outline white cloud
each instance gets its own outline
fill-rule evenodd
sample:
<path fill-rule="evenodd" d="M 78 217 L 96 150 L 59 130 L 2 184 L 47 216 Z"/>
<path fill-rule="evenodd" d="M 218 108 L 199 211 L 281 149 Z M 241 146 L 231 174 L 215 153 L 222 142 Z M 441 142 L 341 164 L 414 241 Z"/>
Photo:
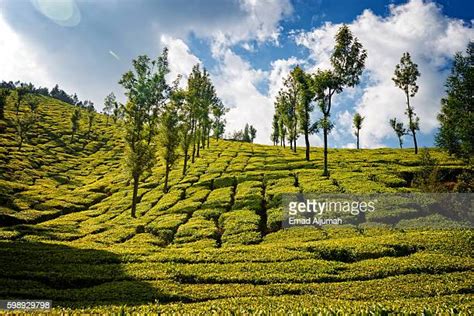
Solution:
<path fill-rule="evenodd" d="M 169 68 L 170 72 L 168 76 L 168 80 L 172 81 L 176 79 L 178 75 L 182 75 L 182 78 L 180 82 L 180 86 L 186 86 L 186 80 L 191 72 L 192 68 L 195 64 L 201 64 L 200 59 L 190 52 L 190 50 L 186 43 L 183 40 L 164 35 L 162 35 L 160 39 L 162 45 L 168 47 L 169 51 L 168 54 Z"/>
<path fill-rule="evenodd" d="M 266 73 L 257 69 L 253 69 L 249 63 L 236 54 L 228 48 L 220 51 L 217 68 L 212 71 L 212 79 L 215 85 L 217 94 L 221 98 L 223 102 L 230 110 L 226 116 L 227 122 L 226 129 L 226 133 L 230 133 L 234 131 L 243 129 L 246 123 L 253 125 L 257 130 L 256 142 L 261 143 L 268 143 L 271 130 L 271 118 L 273 114 L 273 107 L 272 100 L 257 89 L 257 86 L 265 79 Z"/>
<path fill-rule="evenodd" d="M 299 64 L 303 64 L 305 62 L 302 60 L 300 60 L 293 56 L 287 59 L 280 59 L 272 61 L 271 66 L 271 70 L 268 75 L 269 85 L 269 89 L 268 94 L 274 101 L 279 91 L 283 86 L 284 80 L 295 66 Z"/>
<path fill-rule="evenodd" d="M 394 68 L 404 51 L 409 51 L 414 62 L 418 64 L 421 75 L 418 81 L 420 88 L 418 94 L 413 98 L 412 103 L 421 120 L 421 133 L 431 133 L 437 126 L 436 115 L 440 107 L 440 99 L 444 93 L 444 82 L 447 74 L 446 70 L 440 70 L 456 51 L 464 50 L 469 40 L 474 39 L 474 31 L 472 25 L 465 25 L 462 21 L 444 16 L 436 3 L 414 0 L 398 6 L 390 5 L 390 14 L 386 18 L 377 16 L 368 9 L 348 25 L 368 51 L 366 87 L 360 100 L 357 104 L 357 111 L 366 117 L 361 135 L 361 143 L 371 147 L 381 147 L 385 137 L 393 135 L 387 121 L 393 116 L 404 120 L 405 102 L 403 92 L 394 86 L 392 80 Z M 319 28 L 308 32 L 303 32 L 296 36 L 295 40 L 297 44 L 307 47 L 310 51 L 310 57 L 314 64 L 313 69 L 318 67 L 327 68 L 329 64 L 329 56 L 334 43 L 334 36 L 340 25 L 328 23 Z"/>
<path fill-rule="evenodd" d="M 6 22 L 0 13 L 0 59 L 1 65 L 0 76 L 0 80 L 11 81 L 18 81 L 31 82 L 37 85 L 51 87 L 52 85 L 52 81 L 49 77 L 47 70 L 43 66 L 35 52 L 28 44 L 24 42 L 20 35 L 17 34 Z"/>
<path fill-rule="evenodd" d="M 279 21 L 283 18 L 291 14 L 293 10 L 291 3 L 287 0 L 240 0 L 240 9 L 245 12 L 245 17 L 236 23 L 232 23 L 227 25 L 222 25 L 218 28 L 214 28 L 209 35 L 220 45 L 229 46 L 241 42 L 245 42 L 251 40 L 255 40 L 260 43 L 270 40 L 277 44 L 280 31 Z M 248 43 L 246 48 L 252 48 Z"/>

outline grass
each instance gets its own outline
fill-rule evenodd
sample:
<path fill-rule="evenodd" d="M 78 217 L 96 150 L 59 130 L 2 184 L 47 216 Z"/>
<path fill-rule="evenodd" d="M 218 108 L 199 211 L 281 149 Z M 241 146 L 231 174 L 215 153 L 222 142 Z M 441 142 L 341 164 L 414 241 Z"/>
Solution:
<path fill-rule="evenodd" d="M 284 148 L 215 140 L 189 168 L 187 175 L 181 176 L 182 163 L 171 172 L 169 193 L 162 193 L 164 168 L 160 162 L 139 186 L 138 219 L 130 218 L 131 187 L 122 168 L 123 146 L 120 124 L 106 126 L 104 116 L 99 114 L 91 137 L 80 131 L 71 144 L 69 120 L 73 107 L 57 100 L 43 98 L 38 112 L 42 118 L 19 152 L 13 126 L 14 109 L 7 107 L 4 133 L 0 134 L 0 295 L 4 299 L 40 298 L 53 300 L 56 312 L 75 313 L 133 312 L 175 314 L 254 314 L 287 313 L 310 314 L 385 314 L 389 313 L 468 314 L 473 310 L 474 259 L 472 229 L 463 222 L 444 214 L 432 214 L 407 208 L 381 210 L 366 217 L 365 222 L 341 227 L 282 229 L 281 196 L 286 193 L 329 193 L 418 192 L 412 181 L 420 167 L 419 158 L 409 149 L 377 149 L 371 150 L 329 149 L 331 178 L 322 177 L 322 149 L 311 148 L 311 162 L 304 161 L 304 150 L 299 147 L 296 154 Z M 458 174 L 470 167 L 433 148 L 432 155 L 440 162 L 440 170 L 446 182 L 455 182 Z"/>

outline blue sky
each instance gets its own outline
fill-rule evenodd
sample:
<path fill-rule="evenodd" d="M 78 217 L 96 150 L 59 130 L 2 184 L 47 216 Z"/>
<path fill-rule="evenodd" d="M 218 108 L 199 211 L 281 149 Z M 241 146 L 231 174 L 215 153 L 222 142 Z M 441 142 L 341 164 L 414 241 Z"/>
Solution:
<path fill-rule="evenodd" d="M 258 143 L 269 143 L 274 97 L 288 71 L 297 64 L 310 72 L 320 68 L 327 68 L 334 35 L 341 23 L 346 23 L 368 51 L 369 56 L 361 85 L 354 89 L 348 89 L 336 97 L 332 118 L 336 126 L 330 137 L 330 144 L 335 147 L 353 147 L 355 142 L 351 129 L 351 116 L 358 110 L 366 119 L 361 135 L 361 147 L 397 146 L 397 141 L 388 125 L 388 118 L 396 117 L 405 121 L 403 95 L 390 80 L 393 70 L 403 51 L 410 51 L 422 74 L 419 82 L 420 90 L 413 103 L 421 121 L 420 144 L 431 147 L 437 126 L 436 116 L 444 89 L 443 84 L 449 70 L 450 59 L 454 52 L 463 50 L 474 35 L 472 26 L 474 2 L 447 0 L 434 2 L 418 0 L 407 1 L 351 0 L 340 1 L 318 0 L 313 1 L 263 0 L 137 1 L 106 0 L 102 1 L 4 0 L 0 3 L 0 80 L 23 80 L 50 87 L 57 83 L 69 92 L 77 92 L 81 99 L 92 99 L 100 110 L 104 96 L 113 91 L 124 101 L 123 91 L 117 83 L 121 75 L 130 68 L 132 59 L 142 53 L 156 57 L 165 45 L 170 49 L 171 78 L 179 74 L 187 75 L 193 64 L 199 62 L 209 69 L 219 95 L 230 109 L 227 132 L 242 128 L 247 121 L 256 126 Z M 311 136 L 312 145 L 321 145 L 320 135 Z M 411 140 L 406 137 L 405 144 L 411 146 Z M 313 120 L 320 115 L 315 109 Z"/>

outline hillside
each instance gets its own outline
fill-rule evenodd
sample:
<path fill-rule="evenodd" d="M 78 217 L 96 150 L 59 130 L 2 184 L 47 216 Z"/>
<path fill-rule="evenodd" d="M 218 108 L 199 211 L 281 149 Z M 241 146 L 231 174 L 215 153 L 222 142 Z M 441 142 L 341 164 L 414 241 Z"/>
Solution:
<path fill-rule="evenodd" d="M 54 305 L 71 308 L 86 307 L 96 311 L 119 310 L 126 304 L 127 311 L 202 312 L 229 310 L 237 312 L 281 311 L 297 310 L 301 312 L 384 310 L 448 312 L 454 307 L 459 311 L 472 310 L 474 267 L 472 256 L 472 229 L 462 229 L 464 224 L 442 214 L 428 214 L 411 210 L 404 212 L 375 212 L 362 224 L 339 227 L 282 229 L 281 193 L 335 192 L 356 193 L 379 192 L 418 192 L 412 181 L 421 168 L 419 155 L 414 155 L 410 149 L 381 149 L 367 150 L 333 149 L 329 151 L 331 178 L 322 177 L 322 149 L 312 147 L 310 163 L 305 161 L 303 148 L 296 153 L 285 148 L 213 139 L 183 178 L 181 162 L 177 164 L 170 176 L 170 192 L 163 194 L 163 169 L 159 163 L 140 185 L 136 219 L 130 218 L 131 188 L 122 167 L 124 147 L 119 123 L 106 125 L 106 116 L 98 115 L 91 135 L 87 135 L 84 118 L 78 137 L 71 143 L 70 118 L 74 107 L 43 96 L 39 109 L 40 119 L 30 138 L 19 152 L 13 124 L 15 109 L 7 107 L 0 142 L 0 298 L 52 298 Z M 456 186 L 456 177 L 469 167 L 433 148 L 430 154 L 438 160 L 443 181 Z"/>

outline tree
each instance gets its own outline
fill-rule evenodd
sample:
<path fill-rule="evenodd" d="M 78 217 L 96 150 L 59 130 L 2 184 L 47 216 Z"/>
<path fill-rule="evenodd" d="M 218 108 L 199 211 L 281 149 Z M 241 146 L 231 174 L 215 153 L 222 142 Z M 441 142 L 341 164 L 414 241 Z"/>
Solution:
<path fill-rule="evenodd" d="M 166 105 L 159 121 L 157 139 L 159 155 L 163 161 L 165 166 L 164 192 L 168 192 L 168 181 L 169 173 L 179 157 L 177 150 L 180 143 L 179 130 L 180 132 L 180 122 L 178 114 L 178 106 L 173 102 L 171 102 Z"/>
<path fill-rule="evenodd" d="M 124 118 L 124 105 L 116 101 L 113 105 L 113 116 L 114 124 L 116 124 L 118 120 L 120 120 Z"/>
<path fill-rule="evenodd" d="M 298 105 L 298 83 L 294 77 L 291 72 L 285 80 L 283 88 L 279 91 L 275 105 L 276 111 L 279 115 L 286 130 L 291 149 L 296 153 L 296 142 L 299 133 L 298 130 L 297 103 Z"/>
<path fill-rule="evenodd" d="M 8 89 L 6 89 L 0 88 L 0 120 L 2 120 L 6 117 L 5 116 L 4 114 L 8 96 L 10 92 Z"/>
<path fill-rule="evenodd" d="M 32 112 L 31 109 L 26 109 L 22 114 L 18 113 L 15 118 L 15 126 L 19 140 L 18 149 L 20 151 L 22 147 L 24 141 L 28 136 L 28 134 L 32 128 L 35 122 L 35 113 Z"/>
<path fill-rule="evenodd" d="M 276 146 L 279 142 L 280 135 L 279 132 L 278 116 L 276 112 L 273 116 L 272 125 L 272 130 L 271 139 L 273 143 L 274 146 Z"/>
<path fill-rule="evenodd" d="M 323 176 L 329 176 L 327 157 L 328 151 L 328 142 L 327 137 L 333 125 L 330 119 L 330 113 L 332 105 L 331 101 L 334 94 L 342 92 L 345 87 L 352 87 L 358 84 L 365 65 L 365 61 L 367 57 L 367 53 L 360 42 L 352 34 L 347 25 L 344 25 L 339 28 L 335 38 L 336 43 L 330 59 L 333 70 L 318 70 L 313 78 L 313 87 L 316 101 L 321 111 L 323 116 L 316 125 L 323 130 L 324 146 L 324 167 Z"/>
<path fill-rule="evenodd" d="M 125 88 L 128 101 L 124 109 L 124 121 L 126 149 L 126 167 L 133 181 L 133 188 L 131 214 L 132 217 L 136 217 L 136 210 L 138 187 L 139 181 L 144 172 L 149 172 L 155 163 L 156 147 L 154 141 L 154 137 L 156 134 L 156 124 L 164 103 L 168 97 L 169 89 L 165 77 L 168 73 L 167 49 L 165 48 L 161 56 L 156 60 L 151 61 L 148 56 L 144 55 L 140 56 L 132 62 L 134 70 L 126 72 L 122 77 L 119 83 Z"/>
<path fill-rule="evenodd" d="M 105 115 L 106 113 L 107 118 L 106 119 L 106 126 L 108 126 L 109 118 L 109 116 L 113 114 L 114 112 L 114 108 L 116 103 L 117 104 L 116 98 L 113 92 L 112 92 L 104 98 L 104 106 L 103 111 Z"/>
<path fill-rule="evenodd" d="M 410 54 L 407 52 L 402 55 L 399 65 L 398 63 L 395 69 L 394 76 L 392 79 L 397 87 L 398 87 L 404 91 L 406 97 L 406 101 L 407 109 L 405 113 L 408 117 L 409 121 L 408 128 L 411 132 L 413 139 L 415 150 L 415 154 L 419 153 L 418 152 L 418 148 L 416 136 L 416 131 L 419 130 L 419 119 L 414 111 L 414 107 L 410 105 L 410 98 L 415 96 L 419 88 L 416 83 L 417 79 L 420 75 L 417 64 L 413 63 L 411 60 Z"/>
<path fill-rule="evenodd" d="M 87 134 L 89 139 L 92 129 L 95 118 L 96 112 L 92 101 L 88 101 L 86 108 L 87 112 L 88 131 Z"/>
<path fill-rule="evenodd" d="M 241 139 L 245 142 L 250 142 L 251 140 L 250 132 L 250 128 L 248 123 L 246 123 L 246 124 L 243 131 L 243 137 L 242 135 L 243 139 Z"/>
<path fill-rule="evenodd" d="M 401 150 L 403 147 L 403 139 L 402 137 L 407 134 L 407 131 L 402 122 L 397 122 L 396 118 L 394 118 L 389 121 L 392 128 L 396 134 L 399 141 L 399 145 Z"/>
<path fill-rule="evenodd" d="M 452 154 L 469 162 L 474 154 L 474 53 L 474 42 L 471 41 L 468 45 L 465 56 L 460 52 L 455 54 L 451 72 L 445 84 L 447 95 L 442 101 L 441 111 L 438 117 L 440 124 L 440 128 L 435 140 L 437 145 Z"/>
<path fill-rule="evenodd" d="M 256 137 L 257 130 L 251 125 L 250 124 L 249 130 L 250 138 L 250 142 L 253 143 Z"/>
<path fill-rule="evenodd" d="M 223 117 L 228 111 L 228 110 L 224 105 L 221 100 L 219 100 L 212 104 L 211 108 L 213 119 L 212 126 L 214 138 L 217 140 L 222 137 L 225 131 L 225 127 L 226 121 Z"/>
<path fill-rule="evenodd" d="M 355 130 L 355 132 L 354 133 L 357 139 L 357 149 L 359 149 L 359 143 L 360 129 L 362 128 L 362 124 L 364 120 L 364 116 L 363 118 L 359 113 L 355 113 L 354 117 L 353 118 L 353 123 Z"/>
<path fill-rule="evenodd" d="M 291 75 L 297 83 L 297 97 L 296 112 L 298 128 L 301 133 L 303 133 L 305 140 L 305 157 L 308 162 L 310 159 L 310 150 L 309 135 L 317 131 L 317 124 L 311 123 L 310 113 L 315 109 L 311 101 L 314 97 L 312 79 L 310 75 L 305 73 L 299 66 L 296 66 L 291 73 Z M 294 146 L 296 150 L 296 142 Z"/>
<path fill-rule="evenodd" d="M 70 143 L 72 143 L 74 138 L 75 134 L 79 131 L 80 127 L 81 112 L 80 108 L 75 108 L 72 114 L 71 119 L 71 129 L 72 133 L 71 134 L 71 138 Z"/>
<path fill-rule="evenodd" d="M 188 78 L 187 86 L 186 101 L 188 105 L 189 109 L 189 116 L 191 131 L 191 138 L 190 142 L 192 142 L 193 146 L 191 157 L 191 161 L 193 164 L 195 160 L 196 150 L 196 144 L 197 126 L 199 118 L 200 99 L 202 75 L 199 64 L 195 64 Z M 183 167 L 186 168 L 186 166 Z"/>
<path fill-rule="evenodd" d="M 280 140 L 280 145 L 284 147 L 282 148 L 285 148 L 286 141 L 285 141 L 287 133 L 287 131 L 286 126 L 285 126 L 283 117 L 279 115 L 278 117 L 278 121 Z"/>

